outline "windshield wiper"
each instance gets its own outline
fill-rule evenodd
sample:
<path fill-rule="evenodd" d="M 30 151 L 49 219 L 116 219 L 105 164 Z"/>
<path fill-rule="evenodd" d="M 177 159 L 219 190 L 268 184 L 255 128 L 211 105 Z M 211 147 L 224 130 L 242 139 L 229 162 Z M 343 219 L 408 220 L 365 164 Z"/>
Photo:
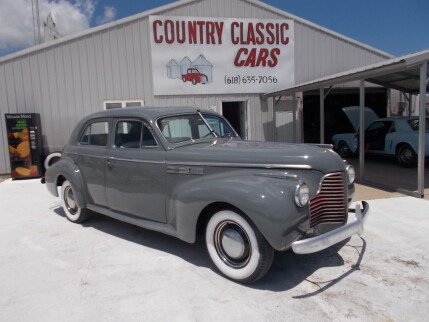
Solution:
<path fill-rule="evenodd" d="M 214 135 L 214 137 L 218 137 L 218 136 L 214 130 L 213 130 L 205 119 L 200 111 L 200 109 L 197 109 L 197 112 L 205 124 L 208 128 L 210 132 L 210 133 Z"/>

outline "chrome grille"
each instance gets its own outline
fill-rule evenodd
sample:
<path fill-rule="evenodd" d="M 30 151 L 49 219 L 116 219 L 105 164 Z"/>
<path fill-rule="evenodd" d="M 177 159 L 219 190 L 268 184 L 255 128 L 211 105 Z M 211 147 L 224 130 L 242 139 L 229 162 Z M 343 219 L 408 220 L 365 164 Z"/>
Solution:
<path fill-rule="evenodd" d="M 318 192 L 314 198 L 310 200 L 310 227 L 312 228 L 323 223 L 344 224 L 347 219 L 347 213 L 346 190 L 343 173 L 332 173 L 323 177 Z"/>

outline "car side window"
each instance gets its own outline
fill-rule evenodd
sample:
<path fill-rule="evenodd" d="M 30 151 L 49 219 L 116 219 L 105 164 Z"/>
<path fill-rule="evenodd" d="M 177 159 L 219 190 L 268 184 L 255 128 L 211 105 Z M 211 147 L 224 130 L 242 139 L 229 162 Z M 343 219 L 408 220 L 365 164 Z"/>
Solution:
<path fill-rule="evenodd" d="M 144 148 L 152 147 L 156 147 L 158 146 L 157 142 L 152 133 L 150 129 L 147 125 L 143 124 L 143 129 L 142 142 L 141 147 Z"/>
<path fill-rule="evenodd" d="M 141 137 L 142 133 L 142 122 L 138 121 L 119 121 L 116 125 L 114 146 L 118 148 L 140 148 Z"/>
<path fill-rule="evenodd" d="M 384 122 L 375 122 L 366 130 L 369 132 L 377 131 L 385 127 L 386 126 L 382 123 Z"/>
<path fill-rule="evenodd" d="M 95 122 L 88 125 L 80 139 L 79 142 L 80 145 L 106 146 L 107 144 L 108 134 L 108 130 L 109 126 L 107 121 L 102 121 L 104 122 Z"/>

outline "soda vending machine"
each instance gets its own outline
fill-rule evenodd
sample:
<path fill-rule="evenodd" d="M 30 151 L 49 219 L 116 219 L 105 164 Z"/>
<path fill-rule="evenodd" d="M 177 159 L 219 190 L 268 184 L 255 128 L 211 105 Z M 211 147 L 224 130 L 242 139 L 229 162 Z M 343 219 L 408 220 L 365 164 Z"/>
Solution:
<path fill-rule="evenodd" d="M 11 171 L 11 175 L 13 179 L 19 179 L 41 177 L 42 175 L 43 158 L 42 137 L 40 115 L 35 113 L 20 113 L 16 114 L 5 114 L 7 136 L 8 140 L 8 147 L 10 159 Z"/>

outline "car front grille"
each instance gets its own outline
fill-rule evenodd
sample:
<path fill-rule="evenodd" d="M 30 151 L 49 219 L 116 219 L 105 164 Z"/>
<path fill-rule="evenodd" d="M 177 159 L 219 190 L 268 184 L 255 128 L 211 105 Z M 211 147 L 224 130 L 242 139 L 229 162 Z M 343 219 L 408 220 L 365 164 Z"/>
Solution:
<path fill-rule="evenodd" d="M 330 224 L 344 224 L 347 219 L 347 208 L 345 179 L 343 173 L 332 173 L 323 177 L 318 192 L 314 198 L 310 200 L 310 227 L 313 228 L 321 224 L 329 223 Z"/>

